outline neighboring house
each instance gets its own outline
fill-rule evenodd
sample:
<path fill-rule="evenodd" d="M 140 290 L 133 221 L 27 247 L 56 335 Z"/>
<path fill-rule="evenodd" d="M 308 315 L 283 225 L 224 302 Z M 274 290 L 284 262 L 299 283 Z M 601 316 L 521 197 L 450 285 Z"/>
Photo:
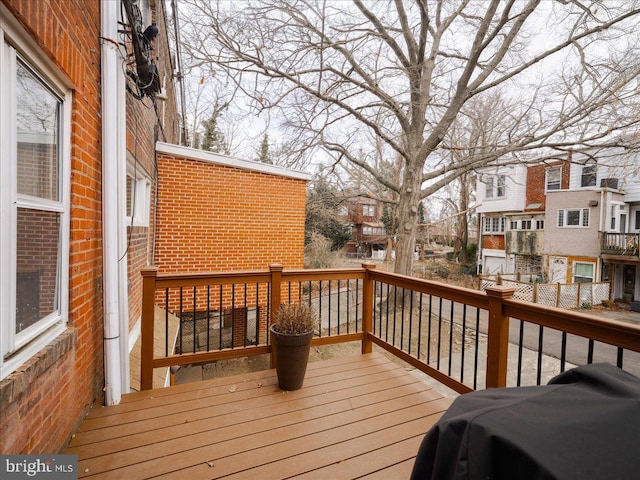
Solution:
<path fill-rule="evenodd" d="M 381 221 L 383 210 L 381 203 L 374 199 L 363 197 L 354 197 L 343 203 L 340 208 L 338 216 L 340 221 L 351 226 L 351 240 L 349 240 L 343 249 L 345 253 L 367 258 L 384 258 L 384 253 L 387 247 L 387 237 L 385 227 Z"/>
<path fill-rule="evenodd" d="M 477 198 L 478 232 L 479 269 L 482 274 L 489 274 L 504 273 L 512 271 L 514 263 L 513 257 L 507 257 L 505 233 L 507 229 L 507 215 L 524 211 L 525 207 L 525 192 L 527 169 L 522 165 L 511 165 L 484 169 L 478 176 Z"/>
<path fill-rule="evenodd" d="M 596 152 L 588 157 L 581 155 L 568 156 L 568 160 L 531 166 L 526 169 L 526 190 L 523 198 L 511 197 L 500 205 L 494 201 L 495 195 L 483 198 L 480 190 L 482 233 L 482 250 L 479 261 L 479 270 L 485 274 L 504 273 L 525 273 L 544 274 L 549 281 L 561 283 L 611 281 L 613 286 L 611 293 L 612 298 L 622 298 L 628 301 L 640 299 L 640 257 L 638 253 L 638 240 L 640 229 L 640 180 L 637 161 L 622 149 Z M 500 230 L 504 224 L 504 248 L 501 243 Z M 505 172 L 505 183 L 510 183 L 509 177 Z M 524 205 L 522 209 L 515 211 L 515 207 Z M 515 174 L 512 181 L 522 177 Z"/>
<path fill-rule="evenodd" d="M 94 401 L 117 405 L 132 383 L 129 357 L 139 336 L 142 286 L 140 269 L 158 262 L 165 271 L 200 269 L 265 269 L 270 261 L 284 262 L 289 269 L 303 264 L 304 176 L 272 167 L 250 167 L 251 161 L 221 166 L 207 163 L 217 156 L 170 145 L 179 143 L 179 127 L 173 82 L 177 69 L 170 52 L 164 0 L 70 0 L 64 1 L 0 0 L 0 222 L 0 452 L 5 453 L 60 453 Z M 192 194 L 179 200 L 173 196 L 171 173 L 164 167 L 180 162 L 183 177 L 196 164 L 205 165 L 196 177 L 183 180 Z M 139 32 L 156 22 L 160 34 L 133 54 L 131 38 L 122 32 L 133 16 Z M 170 231 L 197 208 L 202 231 L 191 230 L 186 241 L 179 238 L 188 228 Z M 239 233 L 246 227 L 256 234 L 251 242 Z M 186 259 L 208 257 L 203 265 Z M 171 217 L 170 209 L 182 212 L 182 218 Z M 281 198 L 281 203 L 276 210 L 272 199 Z M 279 217 L 285 209 L 291 218 Z M 271 189 L 266 195 L 262 181 Z"/>

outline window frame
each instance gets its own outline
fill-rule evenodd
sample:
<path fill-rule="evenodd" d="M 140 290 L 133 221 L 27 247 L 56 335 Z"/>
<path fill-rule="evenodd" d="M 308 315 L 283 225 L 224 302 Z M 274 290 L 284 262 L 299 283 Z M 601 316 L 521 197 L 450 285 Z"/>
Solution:
<path fill-rule="evenodd" d="M 140 167 L 135 164 L 128 163 L 127 170 L 127 184 L 130 177 L 131 179 L 131 191 L 127 191 L 127 195 L 131 202 L 131 210 L 126 212 L 126 221 L 128 227 L 150 227 L 151 191 L 152 183 L 149 177 Z"/>
<path fill-rule="evenodd" d="M 592 161 L 585 163 L 582 167 L 580 182 L 581 187 L 595 187 L 597 184 L 597 164 Z"/>
<path fill-rule="evenodd" d="M 68 315 L 70 219 L 71 141 L 72 86 L 7 11 L 0 4 L 0 65 L 5 72 L 14 72 L 0 79 L 0 178 L 8 179 L 0 189 L 0 223 L 5 227 L 0 230 L 0 379 L 5 378 L 67 329 Z M 18 193 L 17 122 L 16 71 L 19 60 L 60 102 L 58 124 L 58 199 L 54 201 Z M 17 226 L 19 209 L 23 208 L 59 214 L 57 281 L 55 295 L 56 309 L 22 331 L 16 333 L 17 273 Z"/>
<path fill-rule="evenodd" d="M 562 166 L 552 166 L 554 167 L 549 167 L 545 169 L 545 192 L 550 191 L 556 191 L 561 190 L 562 180 Z M 554 187 L 557 183 L 557 188 L 550 188 L 550 183 L 549 179 L 551 171 L 559 171 L 558 180 L 553 182 Z"/>
<path fill-rule="evenodd" d="M 574 283 L 592 283 L 595 281 L 596 271 L 596 264 L 592 262 L 575 261 L 577 262 L 573 262 L 572 279 Z M 586 265 L 591 267 L 591 277 L 581 276 L 579 278 L 591 279 L 588 281 L 584 281 L 580 282 L 576 280 L 577 276 L 576 273 L 578 265 Z"/>
<path fill-rule="evenodd" d="M 376 206 L 374 205 L 363 205 L 362 210 L 363 212 L 363 216 L 370 217 L 375 217 L 376 215 Z"/>
<path fill-rule="evenodd" d="M 573 208 L 558 209 L 557 216 L 557 228 L 590 228 L 590 208 L 581 208 L 577 207 Z M 578 212 L 579 224 L 570 225 L 566 222 L 568 222 L 569 214 L 571 212 Z"/>
<path fill-rule="evenodd" d="M 487 234 L 504 233 L 505 229 L 505 217 L 501 216 L 500 217 L 496 216 L 485 216 L 484 219 L 483 233 Z"/>
<path fill-rule="evenodd" d="M 506 175 L 500 175 L 497 174 L 493 175 L 487 175 L 485 182 L 485 199 L 495 199 L 504 198 L 506 195 Z"/>

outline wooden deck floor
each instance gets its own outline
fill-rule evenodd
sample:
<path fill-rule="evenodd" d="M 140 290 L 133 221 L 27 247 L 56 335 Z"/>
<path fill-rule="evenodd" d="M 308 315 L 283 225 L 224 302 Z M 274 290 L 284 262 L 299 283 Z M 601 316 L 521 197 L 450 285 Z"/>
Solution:
<path fill-rule="evenodd" d="M 319 362 L 309 364 L 303 389 L 293 392 L 284 392 L 278 388 L 274 370 L 182 385 L 126 395 L 120 405 L 112 407 L 94 407 L 74 437 L 66 453 L 79 455 L 79 478 L 109 478 L 118 479 L 165 478 L 195 480 L 220 478 L 241 479 L 352 479 L 356 478 L 381 479 L 408 478 L 418 448 L 423 436 L 450 404 L 448 400 L 381 355 L 375 353 Z"/>

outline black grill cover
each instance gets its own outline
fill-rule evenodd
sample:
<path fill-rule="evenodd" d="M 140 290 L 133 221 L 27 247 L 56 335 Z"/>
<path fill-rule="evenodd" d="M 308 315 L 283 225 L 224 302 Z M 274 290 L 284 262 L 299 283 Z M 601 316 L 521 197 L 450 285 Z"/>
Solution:
<path fill-rule="evenodd" d="M 618 368 L 608 364 L 593 364 L 575 368 L 558 375 L 547 386 L 494 389 L 473 392 L 458 397 L 447 411 L 425 436 L 415 461 L 411 479 L 447 480 L 452 479 L 486 480 L 559 479 L 613 480 L 640 479 L 640 380 Z"/>

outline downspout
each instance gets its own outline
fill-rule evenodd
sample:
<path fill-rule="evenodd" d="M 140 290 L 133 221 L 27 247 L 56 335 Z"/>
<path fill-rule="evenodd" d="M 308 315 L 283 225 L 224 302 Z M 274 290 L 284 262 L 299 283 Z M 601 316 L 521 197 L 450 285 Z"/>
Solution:
<path fill-rule="evenodd" d="M 101 0 L 101 68 L 102 156 L 102 199 L 103 299 L 104 329 L 103 337 L 105 380 L 105 405 L 115 405 L 120 402 L 122 391 L 119 311 L 118 268 L 118 185 L 119 145 L 119 107 L 118 96 L 119 52 L 117 40 L 118 16 L 118 3 L 111 0 Z"/>

